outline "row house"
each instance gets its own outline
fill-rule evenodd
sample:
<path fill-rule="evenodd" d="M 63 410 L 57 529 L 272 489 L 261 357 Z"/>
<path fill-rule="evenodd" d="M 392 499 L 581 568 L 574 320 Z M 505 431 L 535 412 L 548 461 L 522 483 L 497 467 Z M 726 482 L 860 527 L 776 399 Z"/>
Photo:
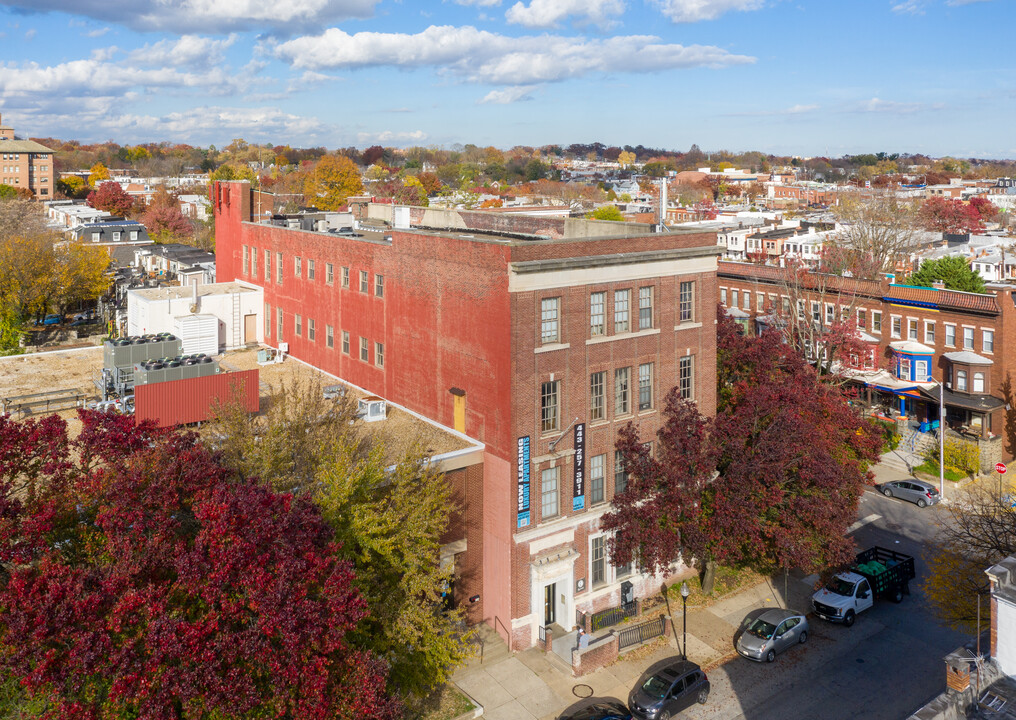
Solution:
<path fill-rule="evenodd" d="M 761 331 L 784 322 L 791 312 L 823 333 L 843 319 L 855 324 L 867 351 L 838 359 L 838 369 L 858 387 L 861 401 L 875 414 L 900 421 L 903 426 L 919 432 L 934 430 L 938 425 L 940 396 L 944 395 L 946 423 L 951 432 L 978 441 L 984 448 L 981 465 L 1003 455 L 1000 439 L 1004 425 L 1004 405 L 1001 387 L 1008 373 L 1016 369 L 1016 358 L 1003 350 L 1016 340 L 1016 297 L 1012 288 L 998 285 L 985 294 L 895 284 L 889 279 L 871 281 L 814 273 L 793 277 L 782 268 L 721 261 L 717 270 L 719 301 L 749 331 Z"/>
<path fill-rule="evenodd" d="M 455 597 L 474 622 L 486 621 L 516 650 L 534 645 L 546 626 L 573 627 L 577 615 L 620 605 L 622 582 L 640 597 L 658 593 L 662 579 L 630 565 L 612 566 L 600 519 L 627 484 L 627 473 L 615 450 L 617 432 L 634 421 L 647 443 L 655 441 L 667 392 L 676 387 L 708 416 L 715 412 L 715 327 L 717 246 L 715 233 L 684 230 L 656 233 L 635 226 L 560 218 L 407 207 L 407 225 L 369 232 L 367 218 L 392 216 L 392 210 L 360 201 L 350 203 L 361 228 L 348 234 L 252 223 L 251 191 L 246 182 L 218 182 L 212 189 L 219 281 L 239 281 L 263 289 L 262 331 L 265 342 L 345 381 L 484 444 L 482 470 L 455 492 L 467 523 L 441 542 L 454 547 Z"/>

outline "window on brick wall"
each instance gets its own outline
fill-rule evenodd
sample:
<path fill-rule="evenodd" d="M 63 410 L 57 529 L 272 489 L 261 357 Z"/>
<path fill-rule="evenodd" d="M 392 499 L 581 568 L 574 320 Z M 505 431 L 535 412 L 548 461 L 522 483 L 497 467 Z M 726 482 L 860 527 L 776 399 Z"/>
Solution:
<path fill-rule="evenodd" d="M 615 450 L 614 471 L 614 494 L 616 495 L 623 492 L 626 488 L 628 481 L 628 473 L 625 466 L 623 455 L 620 451 Z"/>
<path fill-rule="evenodd" d="M 359 356 L 361 361 L 365 362 L 369 362 L 369 344 L 367 338 L 361 337 L 359 338 L 360 345 L 360 349 Z"/>
<path fill-rule="evenodd" d="M 739 289 L 731 289 L 731 307 L 735 308 L 739 307 L 740 301 L 740 293 Z"/>
<path fill-rule="evenodd" d="M 973 374 L 972 393 L 985 393 L 985 376 L 983 372 L 974 372 Z"/>
<path fill-rule="evenodd" d="M 590 542 L 591 574 L 591 579 L 590 583 L 591 587 L 595 588 L 603 586 L 606 581 L 605 536 L 601 536 L 593 537 Z"/>
<path fill-rule="evenodd" d="M 331 286 L 334 282 L 334 267 L 332 263 L 326 263 L 326 284 Z"/>
<path fill-rule="evenodd" d="M 271 334 L 272 312 L 269 304 L 265 302 L 264 307 L 264 335 L 268 338 Z"/>
<path fill-rule="evenodd" d="M 630 368 L 620 368 L 615 370 L 615 415 L 624 415 L 630 413 L 631 409 L 630 390 Z"/>
<path fill-rule="evenodd" d="M 968 327 L 963 327 L 963 346 L 964 350 L 974 350 L 974 328 Z"/>
<path fill-rule="evenodd" d="M 721 286 L 720 291 L 720 304 L 727 306 L 727 288 Z"/>
<path fill-rule="evenodd" d="M 559 485 L 560 467 L 546 468 L 541 473 L 541 519 L 546 519 L 554 517 L 559 513 Z"/>
<path fill-rule="evenodd" d="M 299 256 L 294 256 L 294 277 L 302 277 L 302 258 Z"/>
<path fill-rule="evenodd" d="M 276 340 L 282 343 L 284 336 L 284 332 L 283 334 L 284 326 L 283 311 L 280 306 L 277 310 L 277 329 Z"/>
<path fill-rule="evenodd" d="M 895 316 L 891 316 L 891 337 L 899 340 L 902 336 L 902 318 Z"/>
<path fill-rule="evenodd" d="M 308 331 L 307 336 L 309 341 L 315 341 L 316 327 L 315 320 L 311 318 L 308 318 L 307 323 L 307 329 Z"/>
<path fill-rule="evenodd" d="M 341 287 L 349 290 L 350 284 L 350 268 L 345 266 L 341 268 Z"/>
<path fill-rule="evenodd" d="M 296 336 L 302 336 L 302 316 L 299 314 L 295 314 L 294 319 L 294 331 Z"/>
<path fill-rule="evenodd" d="M 332 325 L 326 325 L 326 346 L 329 348 L 334 348 L 334 329 Z"/>
<path fill-rule="evenodd" d="M 541 384 L 540 406 L 541 410 L 541 433 L 550 432 L 558 430 L 560 426 L 559 387 L 559 381 L 548 381 Z"/>
<path fill-rule="evenodd" d="M 360 292 L 366 294 L 369 292 L 369 273 L 366 271 L 360 271 Z"/>
<path fill-rule="evenodd" d="M 684 356 L 679 359 L 679 369 L 678 386 L 680 394 L 683 399 L 692 400 L 694 391 L 694 360 L 693 356 Z"/>
<path fill-rule="evenodd" d="M 271 281 L 271 252 L 268 250 L 264 250 L 264 279 L 267 283 Z"/>
<path fill-rule="evenodd" d="M 882 312 L 873 310 L 871 314 L 872 316 L 872 332 L 875 334 L 881 334 L 882 328 Z"/>
<path fill-rule="evenodd" d="M 595 504 L 604 502 L 605 498 L 605 461 L 606 455 L 602 454 L 591 457 L 590 462 L 590 503 Z"/>
<path fill-rule="evenodd" d="M 590 374 L 590 421 L 596 421 L 605 419 L 605 372 L 601 371 Z"/>
<path fill-rule="evenodd" d="M 956 343 L 956 325 L 946 323 L 945 326 L 945 345 L 947 346 L 954 347 Z"/>
<path fill-rule="evenodd" d="M 919 325 L 918 320 L 914 319 L 908 319 L 908 340 L 916 342 L 918 341 Z"/>
<path fill-rule="evenodd" d="M 614 333 L 626 333 L 630 331 L 629 313 L 630 291 L 626 290 L 616 290 L 614 293 Z"/>
<path fill-rule="evenodd" d="M 242 247 L 242 271 L 244 275 L 249 275 L 249 250 L 248 246 L 244 245 Z"/>
<path fill-rule="evenodd" d="M 679 319 L 679 323 L 694 322 L 694 294 L 695 284 L 691 281 L 680 282 L 680 296 Z M 760 293 L 759 297 L 761 301 L 762 296 Z"/>
<path fill-rule="evenodd" d="M 314 259 L 308 259 L 307 264 L 307 280 L 314 280 L 316 272 L 316 264 Z"/>
<path fill-rule="evenodd" d="M 385 351 L 383 343 L 375 342 L 375 365 L 380 368 L 384 368 L 384 353 Z"/>
<path fill-rule="evenodd" d="M 351 350 L 350 345 L 350 333 L 347 331 L 342 331 L 342 353 L 349 355 Z"/>
<path fill-rule="evenodd" d="M 589 540 L 589 586 L 597 588 L 607 584 L 607 535 L 598 535 Z"/>
<path fill-rule="evenodd" d="M 559 343 L 560 339 L 559 318 L 559 312 L 560 298 L 545 298 L 541 300 L 541 344 Z"/>
<path fill-rule="evenodd" d="M 283 274 L 284 270 L 283 255 L 281 252 L 276 252 L 276 282 L 281 285 L 283 282 Z"/>
<path fill-rule="evenodd" d="M 924 326 L 924 340 L 925 344 L 934 345 L 936 340 L 936 323 L 933 321 L 925 321 Z"/>
<path fill-rule="evenodd" d="M 653 318 L 654 310 L 653 305 L 654 287 L 643 287 L 639 289 L 639 330 L 644 330 L 654 328 Z"/>
<path fill-rule="evenodd" d="M 375 274 L 375 296 L 379 298 L 384 298 L 384 276 L 380 274 Z"/>
<path fill-rule="evenodd" d="M 605 331 L 605 292 L 595 292 L 590 294 L 590 336 L 594 337 L 604 335 Z"/>
<path fill-rule="evenodd" d="M 639 411 L 651 409 L 653 405 L 653 363 L 639 364 Z"/>
<path fill-rule="evenodd" d="M 743 303 L 742 308 L 746 311 L 750 310 L 751 304 L 751 295 L 750 291 L 745 290 L 743 294 Z"/>
<path fill-rule="evenodd" d="M 994 349 L 994 330 L 982 330 L 982 351 L 986 353 L 993 353 Z"/>

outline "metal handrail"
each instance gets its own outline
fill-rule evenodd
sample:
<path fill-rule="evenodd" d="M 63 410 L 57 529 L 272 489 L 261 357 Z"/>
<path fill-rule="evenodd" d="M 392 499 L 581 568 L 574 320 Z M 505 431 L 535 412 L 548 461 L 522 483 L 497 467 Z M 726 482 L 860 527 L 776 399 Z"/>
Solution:
<path fill-rule="evenodd" d="M 509 647 L 509 651 L 511 648 L 511 634 L 503 623 L 496 614 L 494 617 L 495 623 L 495 632 L 499 624 L 504 631 L 506 636 L 506 642 Z"/>

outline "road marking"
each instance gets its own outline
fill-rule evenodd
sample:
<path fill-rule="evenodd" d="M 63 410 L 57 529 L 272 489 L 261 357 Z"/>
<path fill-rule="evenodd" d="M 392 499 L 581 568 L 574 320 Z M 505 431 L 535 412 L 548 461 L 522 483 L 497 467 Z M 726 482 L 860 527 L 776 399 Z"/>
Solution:
<path fill-rule="evenodd" d="M 848 529 L 848 533 L 853 532 L 864 526 L 880 519 L 882 519 L 881 515 L 873 513 L 855 522 Z"/>

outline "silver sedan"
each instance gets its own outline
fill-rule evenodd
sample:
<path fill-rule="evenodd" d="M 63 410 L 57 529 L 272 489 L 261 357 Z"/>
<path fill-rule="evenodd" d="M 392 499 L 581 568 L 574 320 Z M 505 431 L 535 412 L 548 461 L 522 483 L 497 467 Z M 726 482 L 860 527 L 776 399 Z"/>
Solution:
<path fill-rule="evenodd" d="M 752 620 L 750 616 L 744 620 L 740 634 L 735 643 L 737 652 L 745 658 L 758 662 L 773 662 L 778 654 L 796 644 L 803 644 L 807 639 L 810 627 L 805 616 L 795 611 L 783 609 L 769 609 Z"/>

